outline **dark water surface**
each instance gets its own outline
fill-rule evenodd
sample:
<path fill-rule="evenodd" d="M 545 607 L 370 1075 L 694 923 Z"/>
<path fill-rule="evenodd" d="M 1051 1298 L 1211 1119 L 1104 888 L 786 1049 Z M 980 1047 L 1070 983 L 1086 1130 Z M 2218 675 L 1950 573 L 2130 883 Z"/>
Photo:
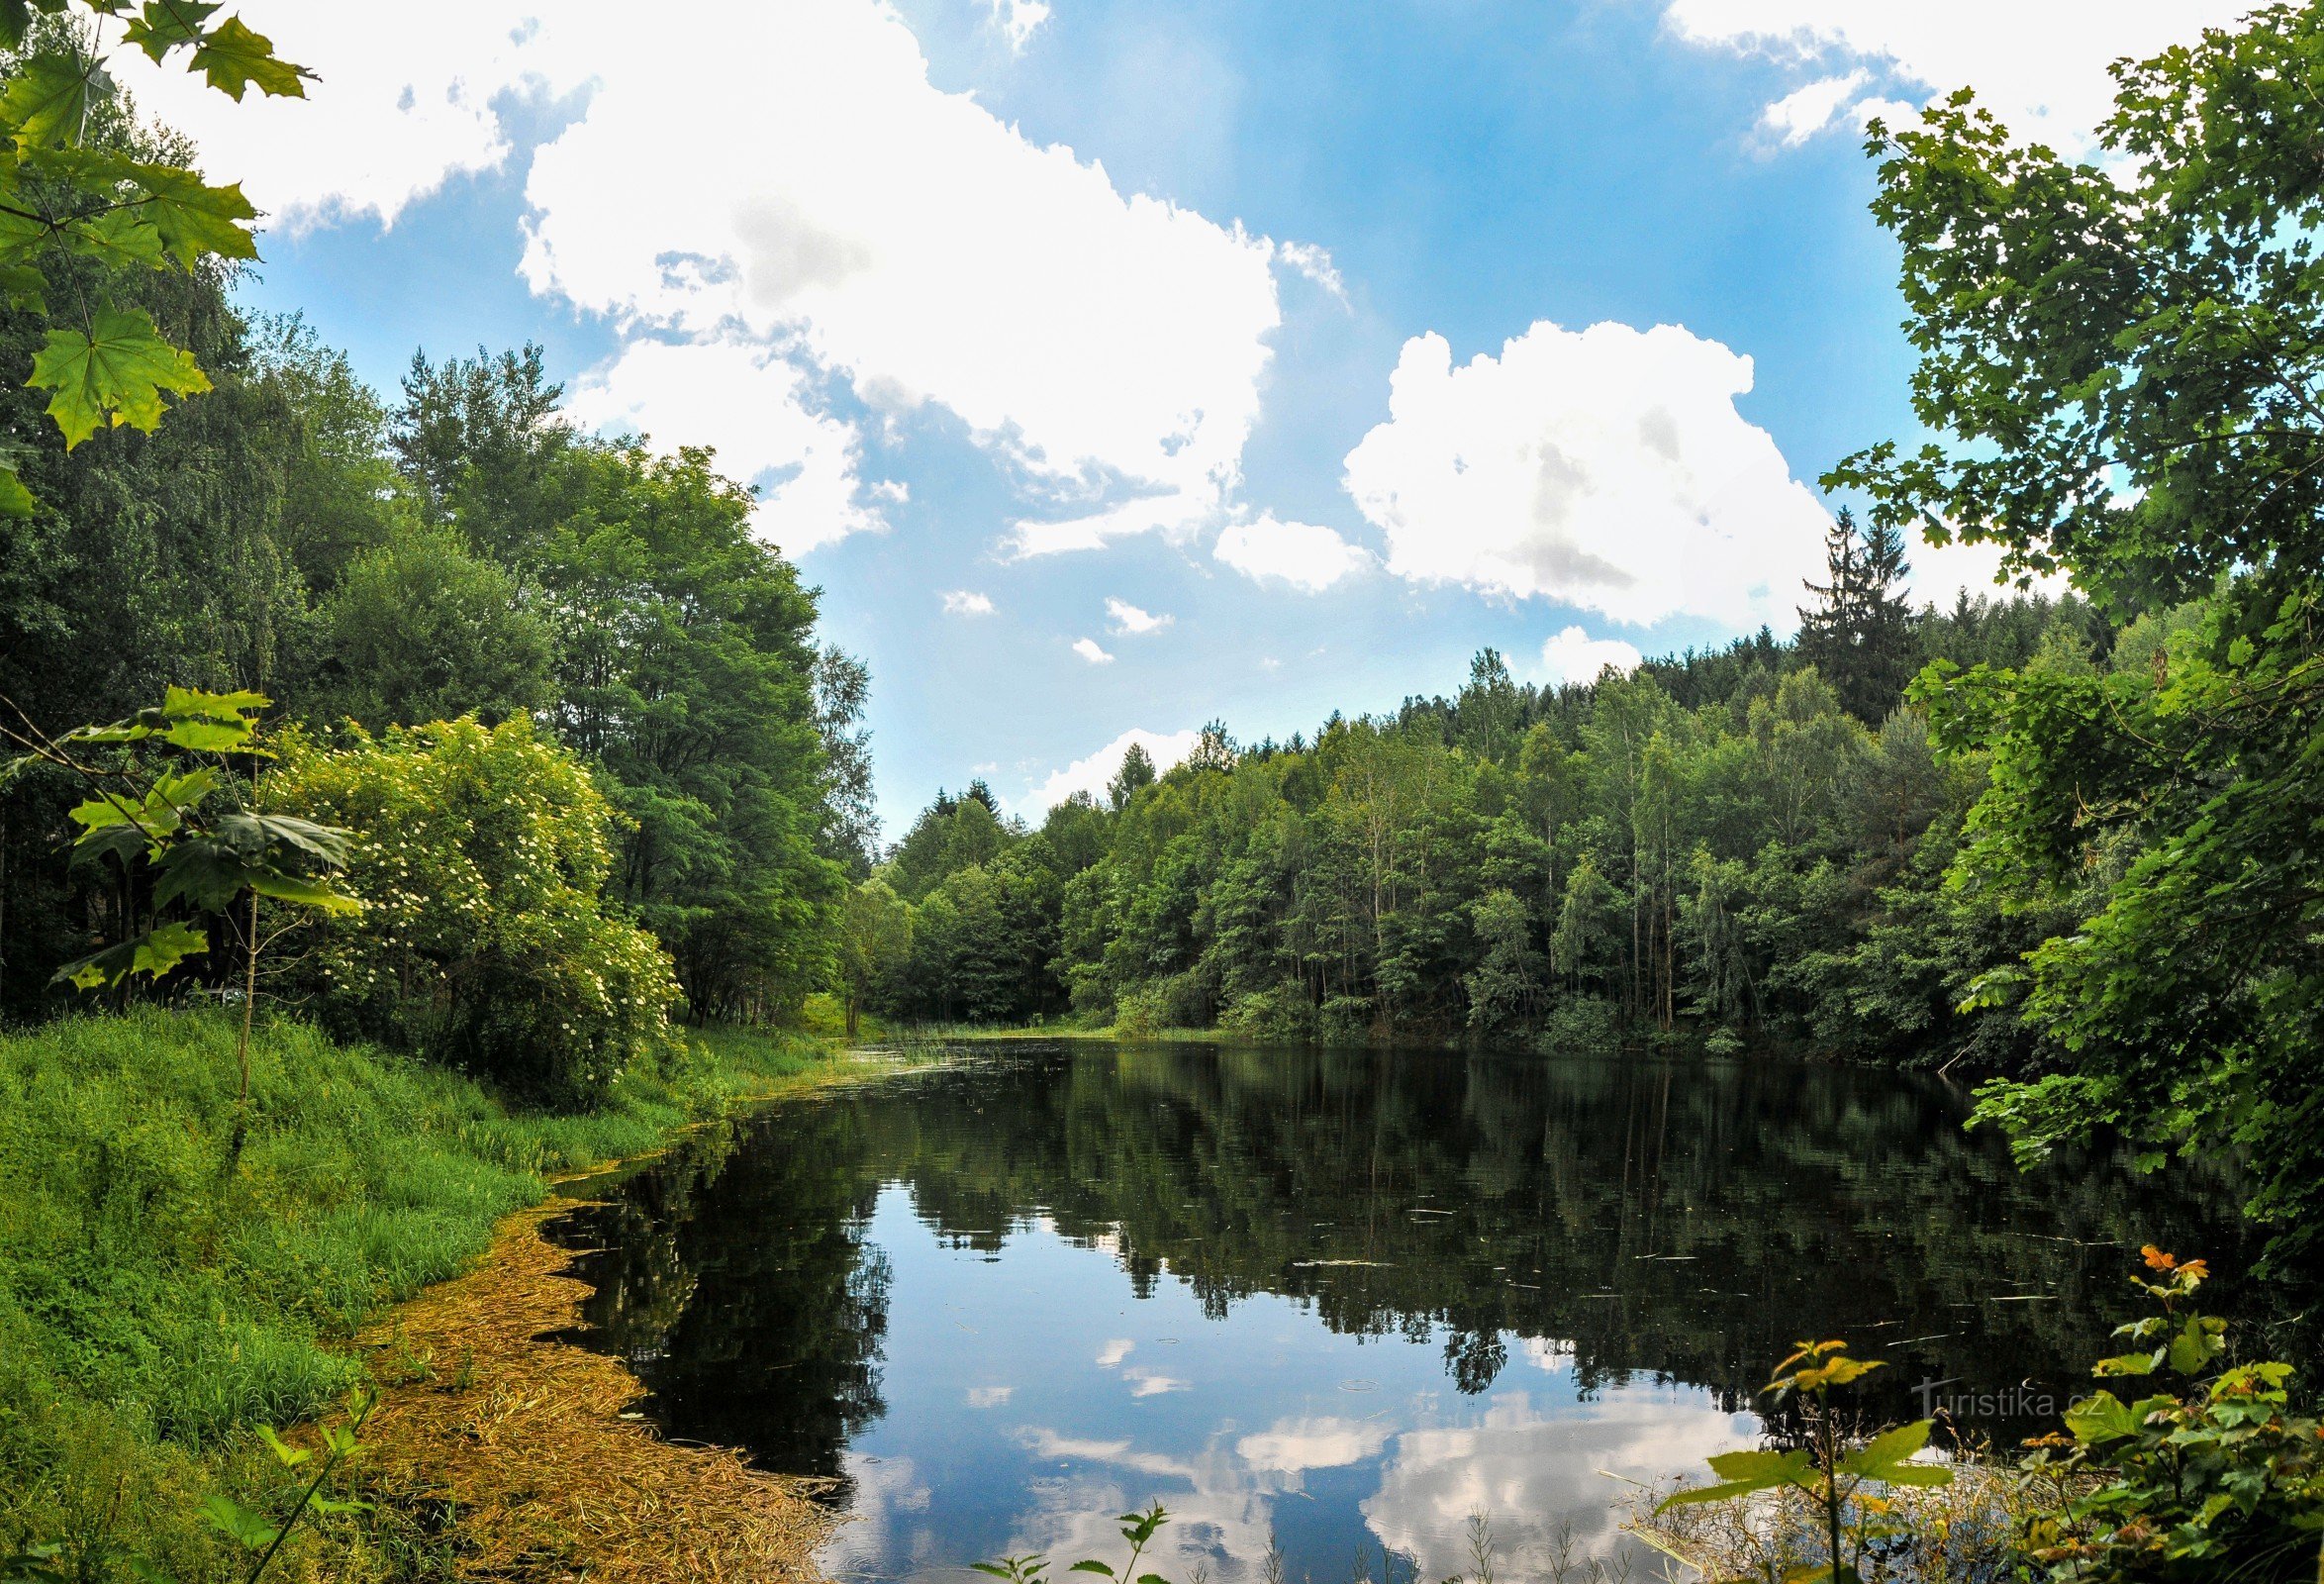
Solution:
<path fill-rule="evenodd" d="M 1960 1091 L 1896 1073 L 1776 1063 L 1509 1058 L 1063 1043 L 963 1048 L 951 1064 L 781 1104 L 630 1176 L 563 1226 L 596 1288 L 589 1340 L 630 1360 L 669 1434 L 739 1446 L 766 1468 L 834 1478 L 832 1499 L 852 1515 L 826 1560 L 843 1577 L 911 1578 L 1028 1548 L 1114 1557 L 1110 1516 L 1159 1496 L 1177 1516 L 1158 1562 L 1172 1578 L 1256 1579 L 1272 1541 L 1293 1579 L 1344 1580 L 1358 1551 L 1396 1550 L 1426 1580 L 1467 1566 L 1469 1520 L 1490 1515 L 1503 1577 L 1540 1576 L 1562 1536 L 1575 1557 L 1621 1558 L 1620 1511 L 1633 1490 L 1759 1436 L 1753 1393 L 1795 1337 L 1840 1336 L 1891 1366 L 1869 1379 L 1876 1412 L 1912 1417 L 1922 1381 L 1973 1430 L 2005 1439 L 2048 1429 L 2130 1301 L 2123 1280 L 2140 1241 L 2154 1240 L 2239 1270 L 2254 1251 L 2224 1183 L 2134 1178 L 2121 1158 L 2094 1154 L 2020 1175 L 1995 1138 L 1963 1133 Z"/>

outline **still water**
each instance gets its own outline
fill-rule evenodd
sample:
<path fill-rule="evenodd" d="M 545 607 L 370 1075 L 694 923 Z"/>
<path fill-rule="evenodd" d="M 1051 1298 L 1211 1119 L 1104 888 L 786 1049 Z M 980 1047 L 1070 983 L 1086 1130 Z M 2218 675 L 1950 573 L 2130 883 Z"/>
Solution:
<path fill-rule="evenodd" d="M 1157 1562 L 1171 1578 L 1258 1579 L 1272 1544 L 1291 1579 L 1339 1580 L 1387 1546 L 1421 1580 L 1464 1570 L 1475 1517 L 1490 1519 L 1501 1576 L 1543 1576 L 1557 1555 L 1646 1568 L 1619 1525 L 1634 1492 L 1760 1436 L 1753 1392 L 1795 1337 L 1839 1336 L 1887 1362 L 1869 1407 L 1897 1419 L 1919 1412 L 1921 1384 L 1970 1431 L 2007 1440 L 2048 1428 L 2126 1306 L 2129 1262 L 2148 1239 L 2238 1269 L 2253 1252 L 2224 1183 L 2133 1178 L 2123 1160 L 2099 1153 L 2021 1175 L 1995 1138 L 1963 1133 L 1960 1091 L 1896 1073 L 1776 1063 L 1512 1058 L 1064 1043 L 960 1049 L 948 1063 L 775 1106 L 614 1184 L 562 1226 L 596 1291 L 585 1340 L 629 1358 L 668 1434 L 738 1446 L 765 1468 L 831 1479 L 830 1499 L 851 1515 L 824 1560 L 837 1578 L 956 1578 L 963 1563 L 1027 1549 L 1118 1559 L 1110 1517 L 1159 1497 L 1175 1515 Z"/>

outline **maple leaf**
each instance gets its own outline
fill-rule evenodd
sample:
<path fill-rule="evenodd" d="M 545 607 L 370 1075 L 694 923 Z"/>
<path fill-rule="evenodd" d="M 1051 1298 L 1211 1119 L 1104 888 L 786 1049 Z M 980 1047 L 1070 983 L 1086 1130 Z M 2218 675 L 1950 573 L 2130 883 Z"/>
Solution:
<path fill-rule="evenodd" d="M 64 433 L 68 449 L 87 439 L 101 424 L 129 425 L 150 433 L 163 413 L 162 391 L 182 396 L 209 390 L 212 384 L 188 352 L 163 339 L 143 310 L 104 306 L 91 317 L 91 333 L 51 327 L 27 383 L 52 392 L 48 411 Z"/>

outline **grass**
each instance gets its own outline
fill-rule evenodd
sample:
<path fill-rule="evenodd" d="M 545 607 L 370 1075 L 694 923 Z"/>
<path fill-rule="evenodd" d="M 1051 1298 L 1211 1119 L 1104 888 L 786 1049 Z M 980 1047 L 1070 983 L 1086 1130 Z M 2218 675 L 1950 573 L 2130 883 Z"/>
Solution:
<path fill-rule="evenodd" d="M 79 1017 L 0 1039 L 0 1556 L 35 1538 L 63 1545 L 68 1578 L 120 1577 L 127 1554 L 142 1554 L 180 1584 L 230 1576 L 233 1557 L 195 1514 L 202 1496 L 218 1489 L 263 1505 L 279 1480 L 252 1430 L 314 1416 L 362 1373 L 343 1343 L 381 1309 L 467 1268 L 487 1249 L 496 1220 L 543 1197 L 549 1177 L 657 1148 L 678 1129 L 823 1063 L 828 1047 L 806 1036 L 718 1029 L 693 1035 L 657 1069 L 625 1075 L 604 1105 L 581 1115 L 514 1113 L 475 1081 L 379 1048 L 339 1045 L 295 1021 L 270 1023 L 252 1048 L 252 1124 L 239 1159 L 229 1157 L 236 1111 L 232 1020 L 216 1014 L 145 1010 L 119 1017 Z"/>

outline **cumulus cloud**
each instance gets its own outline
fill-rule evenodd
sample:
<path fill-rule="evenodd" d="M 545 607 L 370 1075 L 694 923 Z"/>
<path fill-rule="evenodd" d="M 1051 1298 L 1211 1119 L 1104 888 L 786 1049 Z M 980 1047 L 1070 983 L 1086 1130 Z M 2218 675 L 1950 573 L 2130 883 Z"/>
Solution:
<path fill-rule="evenodd" d="M 992 615 L 995 609 L 994 602 L 984 593 L 962 589 L 943 592 L 941 596 L 942 608 L 947 614 L 977 616 Z"/>
<path fill-rule="evenodd" d="M 1959 593 L 1995 599 L 2007 597 L 2012 586 L 1999 581 L 2003 547 L 1991 543 L 1972 544 L 1957 540 L 1941 547 L 1915 539 L 1908 544 L 1906 555 L 1910 568 L 1905 581 L 1915 603 L 1929 603 L 1950 608 Z M 2056 599 L 2072 590 L 2071 581 L 2062 574 L 2033 579 L 2032 589 Z"/>
<path fill-rule="evenodd" d="M 1592 639 L 1581 626 L 1569 626 L 1545 641 L 1542 652 L 1542 671 L 1552 682 L 1581 683 L 1594 682 L 1608 665 L 1623 673 L 1636 669 L 1644 656 L 1634 645 L 1620 640 Z"/>
<path fill-rule="evenodd" d="M 1003 33 L 1015 52 L 1021 52 L 1032 35 L 1051 15 L 1051 7 L 1042 0 L 985 0 L 994 26 Z"/>
<path fill-rule="evenodd" d="M 1297 242 L 1284 242 L 1276 245 L 1275 256 L 1318 287 L 1344 307 L 1350 305 L 1345 283 L 1328 250 L 1319 245 Z"/>
<path fill-rule="evenodd" d="M 1255 1471 L 1297 1474 L 1312 1469 L 1342 1467 L 1379 1455 L 1391 1432 L 1383 1422 L 1331 1417 L 1279 1420 L 1264 1432 L 1240 1437 L 1235 1450 Z"/>
<path fill-rule="evenodd" d="M 1695 44 L 1827 66 L 1834 60 L 1864 62 L 1889 80 L 1921 89 L 1920 99 L 1969 84 L 2018 137 L 2079 152 L 2088 150 L 2093 130 L 2111 107 L 2113 86 L 2106 67 L 2119 56 L 2146 56 L 2195 37 L 2204 27 L 2230 26 L 2251 8 L 2248 0 L 2054 0 L 2030 5 L 2018 0 L 1963 0 L 1941 7 L 1883 0 L 1666 0 L 1665 19 L 1674 34 Z M 1785 142 L 1800 143 L 1821 127 L 1840 124 L 1837 99 L 1818 123 Z M 1812 90 L 1837 81 L 1827 69 Z M 1793 109 L 1801 115 L 1815 103 L 1811 98 Z"/>
<path fill-rule="evenodd" d="M 1640 625 L 1683 612 L 1739 628 L 1791 624 L 1800 580 L 1821 568 L 1822 506 L 1792 475 L 1771 437 L 1734 407 L 1753 382 L 1752 359 L 1673 325 L 1645 331 L 1605 322 L 1576 333 L 1542 321 L 1501 348 L 1456 367 L 1446 339 L 1432 333 L 1406 342 L 1391 381 L 1390 419 L 1372 430 L 1345 459 L 1345 484 L 1361 511 L 1387 537 L 1389 570 L 1424 582 L 1450 581 L 1508 597 L 1545 597 Z"/>
<path fill-rule="evenodd" d="M 1114 632 L 1124 635 L 1139 636 L 1151 634 L 1167 628 L 1173 624 L 1175 618 L 1167 614 L 1159 615 L 1151 614 L 1116 597 L 1108 597 L 1106 607 Z"/>
<path fill-rule="evenodd" d="M 1135 728 L 1122 734 L 1095 752 L 1052 773 L 1013 806 L 1013 811 L 1036 816 L 1080 790 L 1103 799 L 1107 786 L 1119 771 L 1123 757 L 1132 742 L 1143 748 L 1159 773 L 1183 761 L 1196 745 L 1199 734 L 1192 729 L 1166 735 Z M 1099 1362 L 1112 1365 L 1127 1354 L 1129 1342 L 1110 1342 Z"/>
<path fill-rule="evenodd" d="M 858 486 L 860 436 L 853 425 L 812 410 L 801 369 L 769 348 L 724 338 L 697 342 L 637 341 L 575 383 L 566 404 L 575 417 L 596 428 L 649 435 L 668 449 L 682 444 L 714 446 L 722 472 L 762 486 L 754 530 L 796 556 L 854 533 L 888 526 L 875 501 L 900 500 L 902 487 Z"/>
<path fill-rule="evenodd" d="M 1763 112 L 1762 127 L 1787 147 L 1796 147 L 1838 120 L 1845 105 L 1869 79 L 1869 73 L 1860 68 L 1844 75 L 1820 78 L 1772 103 Z"/>
<path fill-rule="evenodd" d="M 1662 1387 L 1616 1386 L 1593 1402 L 1543 1413 L 1522 1392 L 1497 1396 L 1480 1420 L 1467 1424 L 1409 1430 L 1398 1436 L 1377 1492 L 1361 1504 L 1370 1529 L 1383 1544 L 1410 1559 L 1416 1578 L 1463 1574 L 1467 1520 L 1474 1514 L 1490 1514 L 1502 1554 L 1523 1555 L 1551 1547 L 1562 1530 L 1581 1558 L 1611 1562 L 1628 1540 L 1619 1528 L 1623 1498 L 1600 1472 L 1648 1485 L 1699 1468 L 1704 1455 L 1748 1442 L 1749 1432 L 1697 1393 Z"/>
<path fill-rule="evenodd" d="M 1278 579 L 1308 593 L 1319 591 L 1373 563 L 1373 557 L 1328 527 L 1280 520 L 1266 513 L 1254 519 L 1231 523 L 1222 530 L 1213 547 L 1214 557 L 1257 581 Z"/>
<path fill-rule="evenodd" d="M 1088 662 L 1094 664 L 1103 664 L 1112 663 L 1115 656 L 1105 649 L 1093 640 L 1085 637 L 1075 641 L 1072 646 L 1074 652 Z"/>
<path fill-rule="evenodd" d="M 296 223 L 371 214 L 387 221 L 457 173 L 499 168 L 517 156 L 500 113 L 510 98 L 558 98 L 577 118 L 529 157 L 522 275 L 534 292 L 608 321 L 625 339 L 715 346 L 698 367 L 737 404 L 779 412 L 803 368 L 843 383 L 884 417 L 937 405 L 958 416 L 1037 505 L 1017 534 L 1026 552 L 1209 526 L 1235 490 L 1280 314 L 1274 243 L 1161 199 L 1125 192 L 1068 148 L 1035 144 L 966 94 L 939 91 L 904 19 L 882 0 L 704 0 L 682 29 L 638 29 L 633 9 L 603 0 L 413 0 L 388 38 L 360 11 L 281 0 L 247 0 L 244 17 L 326 81 L 313 100 L 233 103 L 141 68 L 130 85 L 203 144 L 213 164 L 243 179 L 255 201 Z M 782 468 L 845 467 L 807 490 L 836 515 L 824 539 L 869 524 L 841 438 L 787 420 L 782 433 L 812 433 L 823 448 L 774 460 Z M 621 358 L 604 370 L 606 407 L 667 405 L 669 392 L 628 389 L 658 365 Z M 1039 25 L 1040 4 L 996 0 L 994 18 L 1017 40 Z M 705 158 L 705 148 L 747 149 L 747 158 Z"/>
<path fill-rule="evenodd" d="M 1123 1378 L 1130 1384 L 1132 1397 L 1138 1399 L 1189 1389 L 1190 1382 L 1142 1367 L 1133 1367 L 1123 1370 Z"/>
<path fill-rule="evenodd" d="M 1107 1341 L 1096 1356 L 1096 1362 L 1102 1367 L 1110 1368 L 1120 1364 L 1135 1347 L 1134 1340 L 1127 1338 L 1114 1338 Z M 1116 756 L 1114 769 L 1118 769 L 1119 755 Z M 1126 751 L 1127 742 L 1123 742 L 1122 747 Z"/>

